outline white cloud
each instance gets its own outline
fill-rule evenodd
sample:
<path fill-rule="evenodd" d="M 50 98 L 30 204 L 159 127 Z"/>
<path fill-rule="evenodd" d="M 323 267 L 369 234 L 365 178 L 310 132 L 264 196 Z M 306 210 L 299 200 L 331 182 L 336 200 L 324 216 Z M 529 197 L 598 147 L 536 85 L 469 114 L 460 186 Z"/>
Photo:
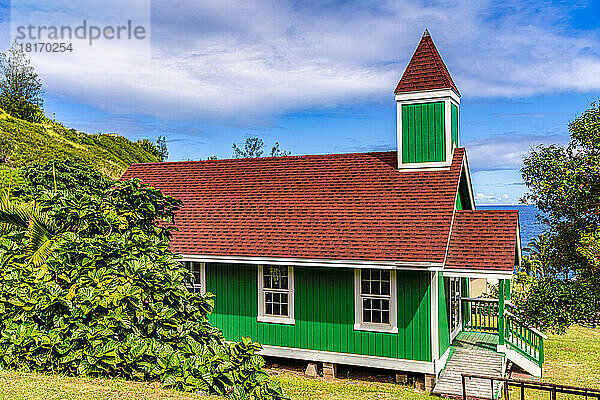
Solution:
<path fill-rule="evenodd" d="M 532 149 L 541 144 L 547 145 L 552 144 L 563 145 L 569 138 L 565 135 L 557 135 L 549 134 L 544 136 L 519 134 L 512 133 L 504 135 L 463 143 L 468 150 L 469 167 L 474 171 L 487 170 L 520 169 L 523 165 L 523 159 L 529 154 Z"/>
<path fill-rule="evenodd" d="M 324 107 L 375 100 L 392 99 L 392 91 L 416 45 L 424 27 L 428 26 L 464 97 L 523 96 L 560 91 L 587 91 L 600 89 L 600 56 L 592 50 L 599 47 L 598 38 L 594 33 L 572 32 L 561 24 L 566 11 L 538 5 L 528 6 L 520 2 L 506 3 L 501 10 L 493 1 L 472 2 L 464 0 L 438 2 L 390 1 L 379 4 L 319 3 L 304 6 L 295 2 L 237 1 L 224 3 L 216 0 L 195 1 L 188 0 L 178 2 L 152 1 L 151 34 L 152 38 L 151 63 L 145 43 L 129 43 L 126 49 L 107 42 L 94 44 L 92 52 L 80 52 L 69 57 L 62 55 L 33 55 L 34 64 L 43 77 L 48 90 L 60 95 L 66 95 L 107 111 L 169 117 L 212 116 L 241 119 L 255 115 L 266 115 L 311 107 Z M 74 20 L 101 10 L 101 17 L 108 20 L 125 19 L 150 6 L 149 1 L 120 2 L 118 7 L 89 4 L 74 6 L 64 0 L 61 5 L 42 9 L 35 14 L 41 20 L 70 18 Z M 503 154 L 504 161 L 515 162 L 517 155 L 514 149 Z M 110 10 L 128 10 L 111 16 Z M 481 153 L 492 151 L 481 144 Z M 19 4 L 35 2 L 31 0 L 19 0 Z"/>
<path fill-rule="evenodd" d="M 487 195 L 483 193 L 476 193 L 474 197 L 477 204 L 490 204 L 499 203 L 501 199 L 499 197 Z"/>

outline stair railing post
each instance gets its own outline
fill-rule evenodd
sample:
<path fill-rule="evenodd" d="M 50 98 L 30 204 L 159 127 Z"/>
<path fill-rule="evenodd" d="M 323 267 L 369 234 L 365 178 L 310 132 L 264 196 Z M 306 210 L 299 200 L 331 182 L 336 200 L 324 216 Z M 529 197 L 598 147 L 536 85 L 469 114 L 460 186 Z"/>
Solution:
<path fill-rule="evenodd" d="M 499 335 L 499 343 L 498 341 L 499 346 L 503 346 L 505 343 L 504 337 L 505 331 L 504 329 L 505 325 L 504 310 L 505 290 L 505 280 L 501 279 L 499 282 L 499 288 L 498 292 L 499 302 L 498 331 Z"/>

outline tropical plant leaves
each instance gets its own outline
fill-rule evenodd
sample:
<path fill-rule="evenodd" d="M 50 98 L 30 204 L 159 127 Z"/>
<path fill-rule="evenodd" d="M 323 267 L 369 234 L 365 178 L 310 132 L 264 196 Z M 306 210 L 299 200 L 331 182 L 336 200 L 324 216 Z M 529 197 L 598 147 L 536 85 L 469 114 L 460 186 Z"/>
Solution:
<path fill-rule="evenodd" d="M 170 227 L 156 221 L 170 218 L 178 202 L 136 181 L 120 183 L 120 188 L 111 188 L 99 197 L 74 198 L 64 192 L 41 200 L 35 205 L 0 204 L 4 221 L 16 230 L 0 239 L 0 368 L 23 368 L 36 371 L 96 376 L 119 376 L 124 378 L 161 381 L 164 385 L 183 390 L 218 394 L 234 399 L 274 399 L 284 397 L 281 387 L 263 370 L 264 360 L 255 354 L 261 346 L 245 337 L 241 343 L 227 343 L 220 332 L 207 321 L 213 306 L 212 296 L 188 292 L 185 283 L 188 273 L 168 249 Z M 96 212 L 108 209 L 112 212 Z"/>

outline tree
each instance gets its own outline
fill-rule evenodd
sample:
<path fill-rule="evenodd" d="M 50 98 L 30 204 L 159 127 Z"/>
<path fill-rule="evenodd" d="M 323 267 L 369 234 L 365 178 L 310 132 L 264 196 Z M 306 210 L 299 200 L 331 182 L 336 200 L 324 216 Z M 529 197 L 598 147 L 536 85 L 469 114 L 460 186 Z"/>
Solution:
<path fill-rule="evenodd" d="M 54 160 L 44 163 L 36 163 L 26 166 L 21 169 L 21 175 L 23 182 L 13 190 L 13 194 L 28 200 L 32 200 L 40 198 L 44 192 L 51 192 L 55 190 L 62 191 L 69 191 L 79 195 L 100 193 L 112 186 L 115 182 L 107 178 L 101 173 L 93 168 L 70 160 Z"/>
<path fill-rule="evenodd" d="M 234 143 L 233 143 L 232 147 L 234 151 L 234 158 L 256 158 L 261 157 L 264 152 L 263 148 L 265 144 L 262 139 L 255 137 L 253 138 L 247 138 L 244 144 L 243 150 Z M 279 142 L 275 142 L 275 143 L 270 152 L 270 157 L 279 157 L 288 156 L 292 153 L 289 151 L 282 151 L 280 148 Z"/>
<path fill-rule="evenodd" d="M 135 143 L 149 153 L 155 156 L 161 161 L 166 161 L 168 158 L 168 150 L 166 142 L 166 136 L 158 136 L 156 143 L 154 143 L 147 139 L 138 140 Z"/>
<path fill-rule="evenodd" d="M 158 136 L 156 143 L 156 147 L 158 152 L 158 157 L 159 157 L 161 161 L 165 161 L 168 159 L 168 155 L 169 155 L 167 146 L 166 141 L 166 137 L 164 136 Z"/>
<path fill-rule="evenodd" d="M 232 146 L 234 152 L 234 158 L 257 158 L 262 156 L 263 152 L 262 147 L 264 146 L 264 142 L 259 138 L 247 138 L 244 144 L 244 150 L 240 149 L 234 142 Z"/>
<path fill-rule="evenodd" d="M 523 201 L 535 204 L 545 214 L 540 217 L 550 228 L 548 238 L 552 252 L 552 271 L 567 276 L 571 273 L 579 273 L 586 274 L 589 263 L 577 250 L 582 234 L 589 231 L 596 231 L 600 223 L 600 105 L 596 102 L 580 116 L 570 123 L 571 141 L 566 147 L 554 146 L 539 146 L 525 159 L 522 174 L 529 191 Z"/>
<path fill-rule="evenodd" d="M 540 237 L 532 256 L 535 261 L 542 264 L 545 276 L 524 295 L 521 307 L 528 312 L 524 316 L 531 321 L 551 328 L 554 323 L 561 331 L 571 323 L 581 318 L 595 318 L 600 312 L 600 304 L 592 294 L 600 292 L 600 275 L 597 260 L 600 223 L 600 105 L 595 101 L 584 113 L 569 124 L 571 140 L 567 146 L 539 146 L 525 158 L 522 176 L 529 190 L 522 201 L 534 204 L 544 213 L 538 218 L 550 226 L 544 238 Z M 557 302 L 557 293 L 563 293 L 565 301 Z M 561 314 L 560 318 L 553 317 L 552 313 Z"/>
<path fill-rule="evenodd" d="M 274 146 L 272 147 L 270 155 L 272 156 L 270 157 L 281 157 L 288 156 L 292 153 L 289 151 L 282 151 L 280 148 L 279 142 L 275 142 Z"/>
<path fill-rule="evenodd" d="M 34 122 L 39 122 L 40 118 L 43 118 L 43 100 L 42 96 L 43 92 L 41 80 L 35 70 L 26 54 L 15 40 L 8 50 L 0 55 L 0 106 L 12 116 L 28 120 Z"/>
<path fill-rule="evenodd" d="M 534 237 L 529 243 L 527 247 L 523 248 L 524 252 L 528 252 L 527 256 L 527 263 L 524 264 L 528 267 L 526 273 L 535 277 L 543 277 L 547 276 L 548 270 L 551 266 L 552 262 L 552 250 L 548 236 L 544 234 L 540 234 L 538 237 Z"/>
<path fill-rule="evenodd" d="M 143 140 L 138 140 L 134 143 L 143 149 L 147 152 L 160 159 L 160 154 L 158 149 L 156 145 L 148 139 L 141 139 Z"/>
<path fill-rule="evenodd" d="M 66 192 L 44 193 L 34 207 L 7 202 L 0 204 L 0 227 L 5 228 L 0 234 L 0 368 L 69 374 L 112 377 L 140 380 L 159 380 L 166 386 L 203 393 L 223 395 L 233 399 L 274 399 L 284 397 L 281 388 L 263 369 L 264 360 L 255 354 L 261 346 L 247 338 L 238 343 L 228 343 L 220 331 L 209 323 L 208 318 L 213 306 L 212 295 L 189 292 L 185 285 L 190 275 L 169 249 L 173 217 L 181 202 L 135 180 L 115 184 L 101 193 L 76 195 Z M 39 238 L 32 229 L 34 225 L 50 224 L 52 229 Z"/>

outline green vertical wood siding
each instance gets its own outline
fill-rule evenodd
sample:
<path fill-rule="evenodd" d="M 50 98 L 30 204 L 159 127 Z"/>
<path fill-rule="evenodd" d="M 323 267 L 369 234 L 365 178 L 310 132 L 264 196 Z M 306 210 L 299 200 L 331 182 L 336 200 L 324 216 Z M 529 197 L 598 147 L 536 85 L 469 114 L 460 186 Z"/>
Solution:
<path fill-rule="evenodd" d="M 402 105 L 402 159 L 404 163 L 435 162 L 446 161 L 445 142 L 445 131 L 444 102 L 434 102 L 430 103 Z"/>
<path fill-rule="evenodd" d="M 451 120 L 452 132 L 451 130 L 452 136 L 452 141 L 455 146 L 459 145 L 458 144 L 458 107 L 452 103 L 451 108 Z"/>
<path fill-rule="evenodd" d="M 354 271 L 350 269 L 332 268 L 310 268 L 294 267 L 295 325 L 288 325 L 257 322 L 258 301 L 257 296 L 257 265 L 206 264 L 206 274 L 207 290 L 215 295 L 215 309 L 209 320 L 223 331 L 225 338 L 237 341 L 246 335 L 263 344 L 297 348 L 427 361 L 431 361 L 430 297 L 429 272 L 397 271 L 398 334 L 354 331 Z"/>
<path fill-rule="evenodd" d="M 450 332 L 448 316 L 448 309 L 447 298 L 448 294 L 445 287 L 445 280 L 440 272 L 438 280 L 438 321 L 439 329 L 438 327 L 439 337 L 439 356 L 442 357 L 450 345 Z"/>

